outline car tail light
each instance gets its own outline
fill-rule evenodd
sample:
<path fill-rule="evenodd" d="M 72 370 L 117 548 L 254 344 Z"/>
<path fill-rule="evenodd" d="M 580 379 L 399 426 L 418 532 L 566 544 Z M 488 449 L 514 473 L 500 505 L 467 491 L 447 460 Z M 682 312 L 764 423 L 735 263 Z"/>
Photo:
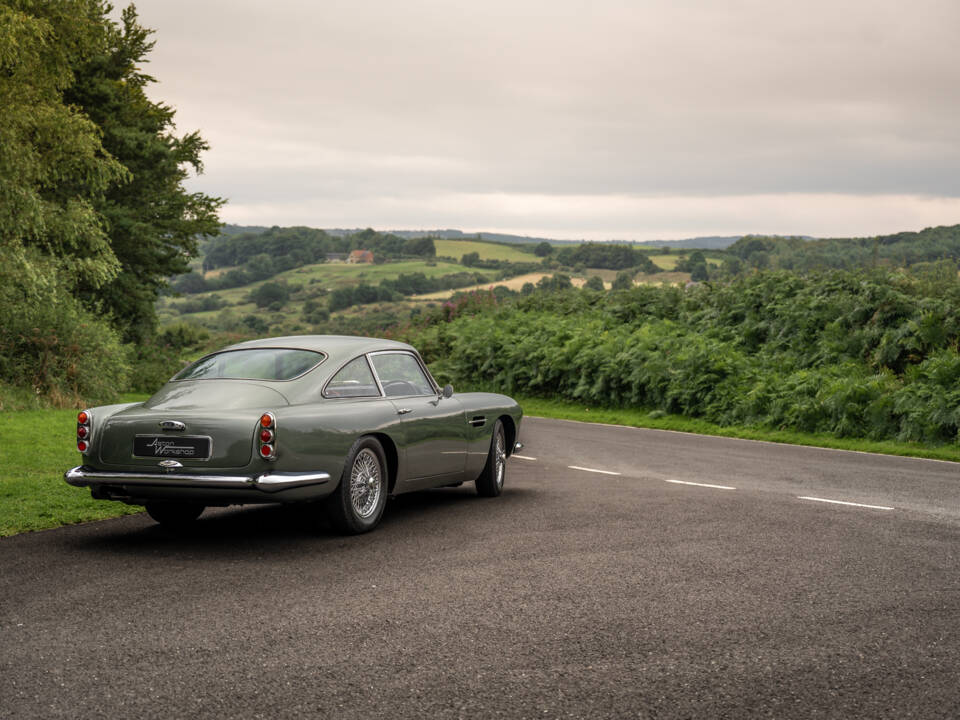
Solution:
<path fill-rule="evenodd" d="M 77 426 L 76 430 L 77 442 L 77 450 L 86 455 L 91 450 L 92 429 L 91 425 L 92 415 L 89 410 L 84 410 L 77 414 Z"/>
<path fill-rule="evenodd" d="M 258 437 L 259 445 L 258 450 L 261 458 L 273 461 L 277 459 L 276 438 L 276 420 L 274 414 L 267 412 L 261 415 L 258 426 L 259 430 Z"/>

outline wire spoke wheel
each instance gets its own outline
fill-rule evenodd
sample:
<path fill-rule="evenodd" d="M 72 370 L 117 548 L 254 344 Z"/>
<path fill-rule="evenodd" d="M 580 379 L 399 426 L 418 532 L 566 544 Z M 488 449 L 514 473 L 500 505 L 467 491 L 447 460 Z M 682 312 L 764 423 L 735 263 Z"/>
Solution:
<path fill-rule="evenodd" d="M 498 432 L 495 439 L 495 480 L 498 487 L 502 487 L 504 482 L 506 458 L 505 445 L 505 440 L 502 432 Z"/>
<path fill-rule="evenodd" d="M 382 490 L 382 480 L 380 463 L 374 452 L 368 448 L 363 448 L 357 453 L 351 470 L 350 483 L 350 499 L 357 516 L 366 520 L 376 512 Z"/>
<path fill-rule="evenodd" d="M 382 445 L 376 438 L 367 436 L 358 439 L 350 449 L 337 486 L 324 502 L 325 513 L 336 529 L 343 534 L 352 535 L 367 532 L 375 528 L 380 521 L 386 505 L 390 479 L 386 457 Z"/>
<path fill-rule="evenodd" d="M 494 422 L 492 435 L 486 463 L 482 471 L 475 481 L 476 488 L 479 495 L 486 497 L 498 497 L 501 493 L 505 482 L 507 453 L 507 436 L 502 421 L 498 419 Z"/>

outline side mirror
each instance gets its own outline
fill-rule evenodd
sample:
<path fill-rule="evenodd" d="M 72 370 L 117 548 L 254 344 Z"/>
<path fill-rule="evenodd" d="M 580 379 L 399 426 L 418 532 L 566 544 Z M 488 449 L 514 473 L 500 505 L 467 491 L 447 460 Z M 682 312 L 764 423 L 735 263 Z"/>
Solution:
<path fill-rule="evenodd" d="M 454 394 L 454 390 L 451 384 L 448 384 L 443 387 L 442 394 L 443 398 L 450 398 Z"/>

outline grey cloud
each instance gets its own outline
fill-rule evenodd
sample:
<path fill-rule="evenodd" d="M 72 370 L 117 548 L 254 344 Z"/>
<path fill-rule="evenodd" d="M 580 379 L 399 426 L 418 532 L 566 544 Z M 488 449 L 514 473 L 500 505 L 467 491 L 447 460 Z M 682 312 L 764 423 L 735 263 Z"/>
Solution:
<path fill-rule="evenodd" d="M 248 207 L 278 199 L 302 203 L 327 194 L 332 198 L 404 197 L 410 205 L 394 212 L 402 219 L 432 207 L 426 199 L 439 193 L 681 196 L 697 197 L 808 193 L 960 196 L 960 93 L 960 5 L 953 0 L 880 0 L 784 2 L 765 1 L 511 2 L 254 2 L 143 0 L 137 4 L 143 22 L 159 31 L 151 71 L 161 79 L 153 94 L 175 105 L 182 129 L 200 128 L 211 141 L 206 175 L 194 184 Z M 373 224 L 389 218 L 357 217 L 352 224 Z M 573 221 L 592 225 L 587 213 Z"/>

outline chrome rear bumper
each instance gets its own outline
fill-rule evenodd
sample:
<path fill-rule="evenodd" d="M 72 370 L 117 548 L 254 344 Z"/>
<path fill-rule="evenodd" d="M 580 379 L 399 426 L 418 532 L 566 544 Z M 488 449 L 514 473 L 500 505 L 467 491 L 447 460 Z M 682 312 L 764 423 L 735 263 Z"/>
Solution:
<path fill-rule="evenodd" d="M 142 473 L 90 470 L 79 466 L 65 472 L 64 478 L 67 483 L 79 487 L 85 487 L 102 485 L 143 486 L 170 488 L 190 488 L 231 490 L 246 489 L 254 489 L 269 493 L 305 486 L 326 484 L 330 479 L 330 475 L 324 472 L 302 473 L 280 472 L 269 472 L 251 476 L 243 475 L 224 476 L 176 473 Z"/>

